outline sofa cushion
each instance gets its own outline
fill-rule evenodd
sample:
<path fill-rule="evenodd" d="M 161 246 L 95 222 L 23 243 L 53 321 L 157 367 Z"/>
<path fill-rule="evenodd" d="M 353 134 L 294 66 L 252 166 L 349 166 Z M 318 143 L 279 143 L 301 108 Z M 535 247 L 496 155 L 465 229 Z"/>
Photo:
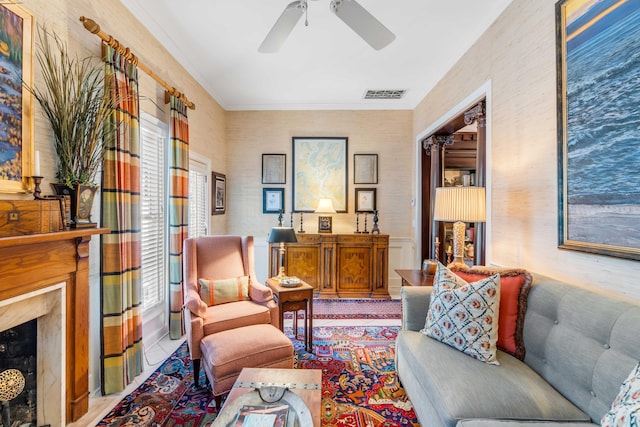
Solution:
<path fill-rule="evenodd" d="M 248 276 L 240 276 L 234 278 L 215 280 L 207 278 L 202 278 L 198 280 L 200 298 L 209 306 L 226 303 L 247 300 L 249 299 L 248 290 Z"/>
<path fill-rule="evenodd" d="M 459 352 L 449 346 L 414 331 L 401 330 L 396 341 L 397 371 L 409 398 L 414 401 L 426 395 L 434 410 L 424 413 L 423 407 L 415 408 L 423 423 L 434 420 L 432 425 L 455 426 L 458 420 L 469 418 L 496 418 L 520 420 L 589 422 L 590 418 L 558 392 L 533 370 L 520 360 L 498 349 L 497 356 L 500 366 L 482 363 Z"/>
<path fill-rule="evenodd" d="M 543 421 L 522 421 L 506 420 L 484 419 L 469 419 L 467 420 L 462 420 L 457 423 L 456 427 L 599 427 L 598 424 L 583 422 L 585 423 L 567 422 Z"/>
<path fill-rule="evenodd" d="M 611 407 L 610 411 L 602 418 L 601 423 L 602 427 L 636 426 L 640 426 L 640 362 L 633 370 L 622 384 L 619 392 Z"/>
<path fill-rule="evenodd" d="M 527 304 L 527 298 L 532 282 L 532 275 L 525 270 L 521 269 L 475 266 L 467 270 L 452 270 L 467 282 L 474 282 L 495 274 L 500 274 L 500 296 L 499 321 L 497 347 L 523 361 L 525 356 L 525 349 L 523 337 L 523 327 Z"/>
<path fill-rule="evenodd" d="M 476 282 L 468 283 L 464 280 L 439 263 L 437 267 L 434 279 L 434 287 L 423 333 L 427 336 L 449 345 L 474 358 L 487 363 L 499 364 L 496 358 L 496 349 L 500 296 L 500 278 L 497 274 Z"/>
<path fill-rule="evenodd" d="M 203 332 L 204 336 L 209 335 L 230 329 L 257 324 L 271 324 L 271 317 L 269 309 L 265 306 L 251 301 L 239 301 L 234 303 L 214 305 L 207 308 L 203 323 Z"/>

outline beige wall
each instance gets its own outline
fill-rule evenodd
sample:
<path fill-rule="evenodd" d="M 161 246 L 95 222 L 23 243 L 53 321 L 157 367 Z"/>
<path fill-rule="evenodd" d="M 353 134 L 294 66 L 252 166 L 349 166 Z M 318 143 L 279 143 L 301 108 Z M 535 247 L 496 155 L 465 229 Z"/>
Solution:
<path fill-rule="evenodd" d="M 462 58 L 440 83 L 427 95 L 414 112 L 414 133 L 418 135 L 480 87 L 490 81 L 489 106 L 490 171 L 491 175 L 490 189 L 491 209 L 488 261 L 501 265 L 523 267 L 542 274 L 640 299 L 640 287 L 636 281 L 638 262 L 557 249 L 557 149 L 556 126 L 555 22 L 554 1 L 515 0 L 492 26 Z"/>
<path fill-rule="evenodd" d="M 94 19 L 105 33 L 112 35 L 122 43 L 131 48 L 140 60 L 168 83 L 187 95 L 197 106 L 196 110 L 189 110 L 191 149 L 210 158 L 214 169 L 224 169 L 226 154 L 224 140 L 224 111 L 161 45 L 135 19 L 119 1 L 79 0 L 22 0 L 20 5 L 34 16 L 35 23 L 53 30 L 67 42 L 71 53 L 77 53 L 81 57 L 91 55 L 100 56 L 100 39 L 85 30 L 78 17 L 85 16 Z M 39 106 L 34 103 L 34 133 L 35 149 L 40 150 L 45 195 L 49 190 L 49 183 L 55 179 L 53 147 L 48 122 L 43 118 Z M 164 105 L 164 89 L 140 70 L 140 83 L 141 109 L 164 118 L 168 118 L 168 105 Z M 34 80 L 36 85 L 41 84 L 41 75 L 39 67 L 34 63 Z M 2 198 L 29 197 L 2 194 Z"/>
<path fill-rule="evenodd" d="M 376 188 L 381 232 L 394 237 L 407 237 L 412 235 L 410 203 L 414 178 L 412 122 L 412 111 L 251 111 L 251 112 L 227 112 L 227 142 L 231 148 L 228 152 L 228 208 L 231 213 L 227 218 L 229 234 L 249 234 L 265 239 L 272 226 L 277 225 L 277 214 L 262 214 L 262 187 L 285 187 L 285 224 L 289 225 L 292 202 L 292 136 L 348 136 L 348 213 L 333 214 L 333 232 L 350 233 L 355 232 L 354 188 Z M 377 185 L 353 185 L 353 153 L 377 153 L 379 158 L 379 180 Z M 286 185 L 261 185 L 261 153 L 285 153 L 287 165 Z M 308 232 L 317 232 L 317 214 L 304 214 L 304 229 Z M 294 226 L 299 229 L 299 214 L 294 215 Z M 370 231 L 372 217 L 369 216 L 368 228 Z M 361 217 L 360 230 L 364 226 Z"/>
<path fill-rule="evenodd" d="M 112 35 L 138 55 L 140 60 L 168 83 L 186 94 L 189 99 L 196 104 L 197 109 L 188 111 L 190 122 L 190 146 L 192 150 L 209 158 L 213 169 L 224 172 L 226 167 L 225 122 L 224 112 L 217 102 L 205 92 L 202 88 L 133 17 L 118 0 L 22 0 L 21 5 L 34 16 L 36 24 L 45 25 L 63 38 L 68 44 L 70 53 L 77 52 L 79 56 L 100 55 L 100 39 L 86 31 L 79 20 L 79 16 L 86 16 L 95 20 L 107 34 Z M 91 293 L 90 300 L 90 367 L 89 390 L 96 391 L 100 383 L 99 377 L 100 339 L 99 329 L 100 321 L 99 264 L 99 238 L 93 237 L 91 247 L 92 262 L 90 268 Z M 42 188 L 44 194 L 51 194 L 49 183 L 55 180 L 54 159 L 51 135 L 48 122 L 44 119 L 38 105 L 34 105 L 34 131 L 35 149 L 41 152 L 41 172 L 45 178 Z M 164 89 L 148 76 L 140 72 L 141 109 L 166 120 L 168 116 L 168 106 L 164 104 Z M 33 198 L 31 195 L 0 194 L 3 199 Z M 35 85 L 42 84 L 39 66 L 35 66 Z M 224 223 L 214 217 L 213 226 L 223 227 Z M 99 219 L 99 208 L 97 201 L 93 212 Z"/>

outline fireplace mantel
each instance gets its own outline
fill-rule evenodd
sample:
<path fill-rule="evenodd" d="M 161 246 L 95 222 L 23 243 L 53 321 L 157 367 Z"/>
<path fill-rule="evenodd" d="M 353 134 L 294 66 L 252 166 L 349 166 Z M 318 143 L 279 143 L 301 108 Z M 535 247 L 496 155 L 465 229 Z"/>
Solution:
<path fill-rule="evenodd" d="M 110 229 L 102 228 L 80 229 L 43 234 L 23 235 L 0 238 L 0 300 L 12 298 L 26 293 L 45 288 L 54 283 L 66 282 L 66 422 L 72 422 L 77 420 L 88 411 L 89 395 L 88 375 L 89 349 L 89 243 L 93 235 L 108 233 Z"/>

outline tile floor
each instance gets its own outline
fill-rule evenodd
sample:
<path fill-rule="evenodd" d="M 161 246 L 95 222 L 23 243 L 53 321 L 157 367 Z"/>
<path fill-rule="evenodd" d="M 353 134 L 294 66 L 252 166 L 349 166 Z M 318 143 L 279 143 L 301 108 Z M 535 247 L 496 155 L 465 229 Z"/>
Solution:
<path fill-rule="evenodd" d="M 93 427 L 123 398 L 133 391 L 147 379 L 163 361 L 177 349 L 185 340 L 170 340 L 167 335 L 156 344 L 145 351 L 145 363 L 144 372 L 135 379 L 123 392 L 106 396 L 94 396 L 90 397 L 88 413 L 79 420 L 66 426 L 70 427 Z M 400 326 L 400 319 L 351 319 L 323 320 L 314 320 L 314 327 L 321 326 Z M 292 320 L 285 320 L 285 325 L 291 325 Z"/>

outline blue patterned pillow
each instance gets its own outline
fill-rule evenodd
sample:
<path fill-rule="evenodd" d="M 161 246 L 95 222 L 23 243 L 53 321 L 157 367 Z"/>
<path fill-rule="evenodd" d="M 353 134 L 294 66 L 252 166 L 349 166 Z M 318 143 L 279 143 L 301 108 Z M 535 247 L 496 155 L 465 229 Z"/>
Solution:
<path fill-rule="evenodd" d="M 468 283 L 464 280 L 439 263 L 434 278 L 434 287 L 425 325 L 421 332 L 428 336 L 451 346 L 476 359 L 490 364 L 499 365 L 496 357 L 497 349 L 500 288 L 500 275 L 496 274 L 476 282 Z"/>
<path fill-rule="evenodd" d="M 601 420 L 601 427 L 640 427 L 640 362 L 633 370 L 621 386 L 620 390 L 609 411 Z"/>

